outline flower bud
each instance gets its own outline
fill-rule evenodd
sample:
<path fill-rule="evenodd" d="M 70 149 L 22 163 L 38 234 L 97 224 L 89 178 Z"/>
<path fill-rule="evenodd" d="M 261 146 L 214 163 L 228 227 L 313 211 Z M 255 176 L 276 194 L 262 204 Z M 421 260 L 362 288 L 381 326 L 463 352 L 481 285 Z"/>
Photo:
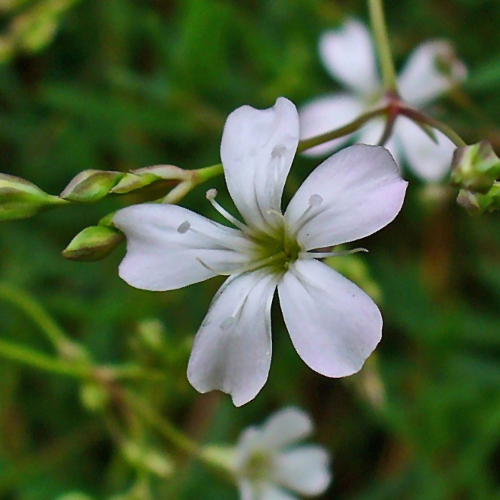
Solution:
<path fill-rule="evenodd" d="M 65 199 L 75 202 L 94 202 L 108 195 L 110 191 L 125 175 L 121 172 L 90 170 L 85 170 L 74 177 L 63 191 L 60 196 Z"/>
<path fill-rule="evenodd" d="M 455 151 L 452 162 L 451 181 L 456 185 L 473 192 L 483 193 L 487 193 L 493 185 L 494 181 L 500 176 L 500 160 L 494 151 L 491 145 L 488 141 L 482 141 L 476 144 L 458 148 Z"/>
<path fill-rule="evenodd" d="M 457 199 L 457 204 L 463 207 L 470 215 L 479 215 L 485 212 L 492 212 L 500 209 L 500 182 L 495 182 L 489 191 L 485 194 L 474 192 L 464 189 L 460 189 Z"/>
<path fill-rule="evenodd" d="M 139 469 L 145 470 L 158 476 L 164 478 L 171 476 L 174 469 L 174 465 L 171 459 L 163 453 L 160 453 L 154 449 L 148 448 L 137 443 L 130 441 L 125 443 L 122 449 L 123 454 L 130 464 Z"/>
<path fill-rule="evenodd" d="M 112 193 L 123 194 L 148 186 L 159 181 L 180 181 L 184 180 L 189 176 L 189 172 L 172 165 L 155 165 L 157 166 L 146 167 L 139 169 L 133 170 L 125 175 L 111 191 Z"/>
<path fill-rule="evenodd" d="M 66 259 L 81 261 L 95 261 L 100 260 L 107 256 L 124 238 L 123 234 L 118 230 L 114 228 L 106 226 L 92 226 L 86 228 L 76 235 L 65 250 L 61 253 Z"/>
<path fill-rule="evenodd" d="M 39 213 L 59 205 L 66 204 L 67 202 L 56 196 L 49 195 L 33 184 L 19 177 L 6 174 L 0 174 L 0 221 L 12 220 L 32 217 Z"/>
<path fill-rule="evenodd" d="M 107 407 L 109 403 L 109 395 L 107 391 L 102 386 L 95 382 L 88 382 L 83 385 L 80 391 L 80 399 L 83 405 L 87 409 L 92 412 L 100 412 L 104 411 Z"/>

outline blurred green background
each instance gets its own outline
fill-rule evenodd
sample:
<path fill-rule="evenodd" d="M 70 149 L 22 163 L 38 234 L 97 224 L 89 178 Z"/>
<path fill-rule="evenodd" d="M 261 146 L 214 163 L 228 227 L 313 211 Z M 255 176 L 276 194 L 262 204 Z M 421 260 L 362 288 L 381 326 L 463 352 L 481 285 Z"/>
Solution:
<path fill-rule="evenodd" d="M 0 498 L 7 500 L 83 499 L 70 491 L 98 499 L 237 499 L 236 488 L 178 451 L 156 427 L 121 405 L 121 389 L 137 394 L 196 441 L 232 444 L 242 430 L 285 405 L 297 405 L 309 411 L 318 425 L 315 439 L 333 452 L 334 482 L 322 498 L 345 500 L 479 500 L 500 499 L 500 220 L 498 213 L 472 218 L 454 203 L 454 191 L 441 193 L 439 203 L 419 181 L 412 178 L 404 209 L 392 225 L 362 243 L 371 254 L 333 263 L 378 297 L 385 321 L 383 341 L 361 374 L 342 380 L 329 380 L 309 370 L 292 349 L 276 303 L 273 307 L 274 356 L 269 381 L 254 401 L 236 410 L 226 395 L 197 395 L 185 378 L 190 343 L 222 278 L 173 292 L 157 293 L 134 290 L 119 279 L 117 269 L 125 246 L 98 263 L 67 262 L 60 254 L 75 234 L 113 210 L 134 202 L 134 198 L 111 198 L 95 204 L 61 209 L 26 220 L 2 223 L 0 230 L 0 337 L 54 358 L 57 354 L 37 325 L 22 311 L 26 292 L 39 302 L 76 343 L 100 365 L 130 364 L 154 371 L 155 377 L 110 383 L 108 391 L 77 378 L 0 359 Z M 218 163 L 221 131 L 227 114 L 244 103 L 261 108 L 270 107 L 278 96 L 286 96 L 298 105 L 336 88 L 322 67 L 317 54 L 317 38 L 326 29 L 338 26 L 347 15 L 367 21 L 365 2 L 352 0 L 38 0 L 0 0 L 0 171 L 26 178 L 51 194 L 59 194 L 73 176 L 84 169 L 127 170 L 166 162 L 191 170 Z M 386 3 L 388 25 L 398 67 L 417 44 L 431 38 L 451 39 L 470 72 L 463 88 L 440 100 L 431 111 L 454 128 L 470 143 L 487 138 L 500 149 L 500 5 L 498 0 L 393 0 Z M 191 192 L 180 204 L 216 217 L 204 196 L 207 189 L 216 186 L 226 207 L 229 203 L 221 177 Z M 168 461 L 158 471 L 142 456 L 133 458 L 124 449 L 124 440 L 156 451 Z M 319 161 L 297 157 L 287 188 L 287 199 Z M 167 473 L 169 459 L 177 464 L 173 476 Z"/>

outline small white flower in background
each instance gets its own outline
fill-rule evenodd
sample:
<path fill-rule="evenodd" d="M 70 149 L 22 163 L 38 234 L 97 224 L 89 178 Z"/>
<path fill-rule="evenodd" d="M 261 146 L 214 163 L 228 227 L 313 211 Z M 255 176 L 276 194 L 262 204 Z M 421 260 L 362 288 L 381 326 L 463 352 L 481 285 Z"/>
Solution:
<path fill-rule="evenodd" d="M 294 103 L 280 97 L 273 108 L 261 111 L 245 105 L 228 116 L 222 137 L 221 156 L 228 190 L 245 223 L 238 221 L 216 203 L 214 189 L 206 193 L 215 208 L 239 229 L 232 229 L 176 205 L 145 204 L 128 207 L 117 212 L 112 222 L 127 235 L 127 252 L 118 272 L 127 283 L 138 288 L 157 291 L 177 289 L 221 274 L 230 276 L 218 291 L 196 336 L 188 368 L 188 380 L 201 393 L 216 389 L 231 394 L 235 405 L 240 406 L 253 399 L 266 382 L 271 362 L 271 335 L 270 312 L 274 292 L 277 288 L 285 322 L 295 348 L 300 356 L 313 370 L 330 377 L 343 377 L 358 371 L 381 339 L 382 319 L 377 306 L 361 289 L 317 259 L 337 254 L 315 250 L 357 240 L 372 234 L 391 222 L 401 209 L 407 184 L 400 176 L 396 165 L 390 154 L 382 147 L 359 145 L 347 148 L 328 159 L 312 172 L 296 193 L 283 215 L 281 211 L 281 195 L 299 140 L 299 119 Z"/>
<path fill-rule="evenodd" d="M 362 23 L 350 19 L 340 29 L 327 32 L 320 38 L 319 46 L 321 59 L 328 72 L 346 87 L 347 91 L 335 93 L 318 98 L 300 108 L 301 139 L 307 139 L 345 125 L 380 102 L 382 98 L 382 85 L 378 74 L 373 44 L 368 30 Z M 466 76 L 466 67 L 456 59 L 450 44 L 445 41 L 429 41 L 418 46 L 410 56 L 398 79 L 398 88 L 402 99 L 411 105 L 420 108 L 429 104 Z M 398 162 L 404 159 L 416 175 L 426 182 L 440 181 L 449 171 L 455 145 L 439 131 L 435 131 L 438 141 L 438 145 L 417 125 L 407 117 L 398 116 L 391 137 L 386 145 Z M 357 143 L 375 144 L 381 139 L 385 124 L 383 117 L 371 121 L 354 135 Z M 333 152 L 353 136 L 346 136 L 310 149 L 305 153 L 313 156 L 323 155 Z"/>
<path fill-rule="evenodd" d="M 322 446 L 297 444 L 311 435 L 313 431 L 313 424 L 307 413 L 295 408 L 287 408 L 274 414 L 260 427 L 250 427 L 243 432 L 236 447 L 234 461 L 234 473 L 239 486 L 242 500 L 292 500 L 296 498 L 291 492 L 309 497 L 319 495 L 326 490 L 332 479 L 329 454 Z"/>

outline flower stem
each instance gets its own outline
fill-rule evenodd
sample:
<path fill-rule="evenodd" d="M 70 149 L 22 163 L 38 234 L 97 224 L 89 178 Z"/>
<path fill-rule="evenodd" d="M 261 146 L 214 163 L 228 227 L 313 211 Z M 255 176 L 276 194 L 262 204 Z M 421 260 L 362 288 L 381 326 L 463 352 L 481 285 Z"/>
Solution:
<path fill-rule="evenodd" d="M 16 287 L 0 282 L 0 299 L 13 305 L 20 309 L 37 324 L 42 331 L 57 350 L 64 350 L 64 347 L 72 343 L 65 333 L 34 298 L 20 289 Z"/>
<path fill-rule="evenodd" d="M 385 91 L 397 92 L 397 85 L 396 74 L 386 26 L 383 7 L 382 0 L 368 0 L 370 14 L 371 24 L 374 36 L 376 49 L 380 63 L 382 75 L 383 84 Z"/>
<path fill-rule="evenodd" d="M 304 140 L 300 141 L 297 152 L 302 152 L 315 146 L 325 143 L 356 131 L 363 125 L 374 117 L 387 113 L 388 109 L 388 105 L 385 105 L 363 114 L 351 122 L 341 127 L 323 134 Z"/>
<path fill-rule="evenodd" d="M 29 348 L 25 347 L 4 339 L 0 339 L 0 357 L 12 361 L 24 364 L 41 370 L 50 372 L 55 374 L 64 375 L 80 379 L 85 378 L 89 378 L 92 374 L 90 367 L 67 362 L 52 358 L 39 353 Z"/>

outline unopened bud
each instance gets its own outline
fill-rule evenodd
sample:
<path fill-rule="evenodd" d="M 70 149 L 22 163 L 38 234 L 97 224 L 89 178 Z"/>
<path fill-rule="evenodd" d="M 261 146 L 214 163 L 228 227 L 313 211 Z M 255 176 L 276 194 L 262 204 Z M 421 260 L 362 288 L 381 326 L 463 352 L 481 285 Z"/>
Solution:
<path fill-rule="evenodd" d="M 92 412 L 101 412 L 107 408 L 109 401 L 109 395 L 104 387 L 95 382 L 88 382 L 83 385 L 80 392 L 80 398 L 83 406 Z"/>
<path fill-rule="evenodd" d="M 500 160 L 494 151 L 491 145 L 488 141 L 482 141 L 476 144 L 458 148 L 455 151 L 452 162 L 451 181 L 456 185 L 469 191 L 481 193 L 487 193 L 493 185 L 495 181 L 500 175 Z"/>
<path fill-rule="evenodd" d="M 158 476 L 164 478 L 168 477 L 173 473 L 174 465 L 171 459 L 163 453 L 160 453 L 155 450 L 130 441 L 125 443 L 122 449 L 123 454 L 130 464 L 139 469 L 145 470 Z"/>
<path fill-rule="evenodd" d="M 81 261 L 95 261 L 100 260 L 107 256 L 124 238 L 123 234 L 118 230 L 114 228 L 106 226 L 92 226 L 86 228 L 76 235 L 65 250 L 61 253 L 66 259 Z"/>
<path fill-rule="evenodd" d="M 479 215 L 485 212 L 489 212 L 498 211 L 500 208 L 500 182 L 495 182 L 489 191 L 485 194 L 474 192 L 464 189 L 460 189 L 457 199 L 457 204 L 463 207 L 470 215 Z"/>
<path fill-rule="evenodd" d="M 184 170 L 178 167 L 171 165 L 155 165 L 157 166 L 146 167 L 139 169 L 133 170 L 125 175 L 111 191 L 112 193 L 123 194 L 146 187 L 152 184 L 162 181 L 182 181 L 187 179 L 189 175 L 189 171 Z"/>
<path fill-rule="evenodd" d="M 6 174 L 0 174 L 0 221 L 13 220 L 31 217 L 39 213 L 54 207 L 68 203 L 57 196 L 49 195 L 33 184 L 19 177 Z"/>
<path fill-rule="evenodd" d="M 125 175 L 124 173 L 111 171 L 89 170 L 85 170 L 74 177 L 68 185 L 63 191 L 60 196 L 65 199 L 75 202 L 94 202 L 108 195 L 111 190 Z"/>

